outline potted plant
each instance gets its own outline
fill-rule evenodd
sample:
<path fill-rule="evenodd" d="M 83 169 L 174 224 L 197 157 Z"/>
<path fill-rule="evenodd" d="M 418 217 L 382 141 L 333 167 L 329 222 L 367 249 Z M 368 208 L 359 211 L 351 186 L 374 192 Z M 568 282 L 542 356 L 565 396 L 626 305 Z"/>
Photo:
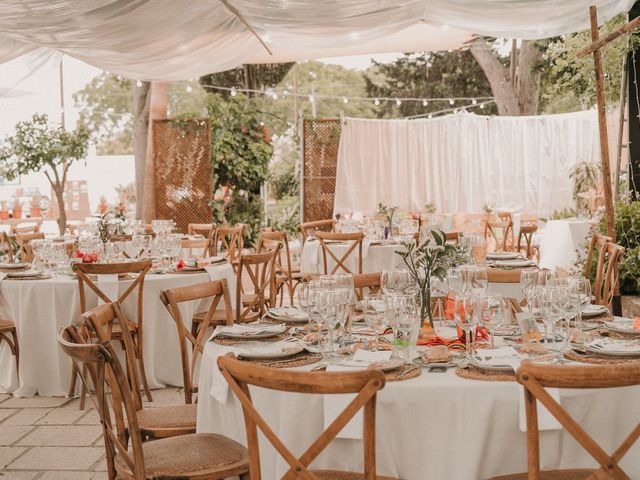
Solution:
<path fill-rule="evenodd" d="M 404 242 L 404 250 L 396 252 L 402 259 L 417 287 L 417 293 L 420 309 L 421 329 L 427 319 L 433 330 L 433 318 L 431 306 L 431 296 L 432 280 L 436 278 L 441 281 L 446 277 L 447 269 L 457 256 L 457 247 L 446 243 L 446 233 L 435 229 L 423 242 L 418 245 L 414 242 Z"/>
<path fill-rule="evenodd" d="M 385 204 L 381 202 L 378 205 L 378 214 L 384 218 L 388 225 L 385 229 L 385 239 L 393 235 L 394 218 L 398 207 L 390 207 Z"/>
<path fill-rule="evenodd" d="M 9 218 L 9 214 L 8 205 L 7 201 L 4 201 L 0 202 L 0 220 L 6 220 Z"/>
<path fill-rule="evenodd" d="M 30 217 L 32 218 L 37 217 L 42 217 L 41 199 L 40 195 L 35 195 L 31 197 L 30 208 Z"/>
<path fill-rule="evenodd" d="M 18 219 L 22 217 L 22 210 L 23 204 L 21 200 L 16 195 L 13 202 L 13 206 L 12 210 L 13 218 L 18 218 Z"/>

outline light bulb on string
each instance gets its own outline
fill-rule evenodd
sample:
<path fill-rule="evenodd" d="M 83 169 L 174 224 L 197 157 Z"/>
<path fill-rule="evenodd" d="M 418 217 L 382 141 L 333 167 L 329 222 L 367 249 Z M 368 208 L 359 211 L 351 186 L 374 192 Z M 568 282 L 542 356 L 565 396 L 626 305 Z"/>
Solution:
<path fill-rule="evenodd" d="M 453 114 L 457 114 L 458 113 L 458 109 L 454 109 L 453 112 Z"/>
<path fill-rule="evenodd" d="M 425 99 L 423 99 L 422 104 L 424 107 L 428 106 L 428 101 Z"/>
<path fill-rule="evenodd" d="M 142 81 L 138 80 L 136 82 L 137 87 L 141 87 L 142 85 Z"/>
<path fill-rule="evenodd" d="M 315 101 L 315 96 L 313 95 L 309 95 L 309 97 L 308 97 L 310 102 L 314 103 Z"/>
<path fill-rule="evenodd" d="M 374 100 L 374 104 L 377 106 L 381 105 L 380 104 L 380 100 L 377 98 L 375 99 Z"/>
<path fill-rule="evenodd" d="M 187 85 L 186 90 L 189 93 L 191 93 L 193 89 L 191 86 L 192 85 Z"/>
<path fill-rule="evenodd" d="M 272 95 L 272 99 L 275 100 L 279 99 L 278 98 L 278 94 L 274 92 Z"/>
<path fill-rule="evenodd" d="M 477 101 L 474 97 L 472 100 L 472 104 L 475 105 L 477 104 Z"/>
<path fill-rule="evenodd" d="M 396 99 L 396 106 L 398 106 L 398 108 L 401 104 L 402 103 L 400 99 Z"/>
<path fill-rule="evenodd" d="M 450 105 L 454 105 L 455 104 L 455 100 L 451 99 L 449 99 L 449 103 Z"/>
<path fill-rule="evenodd" d="M 349 99 L 347 97 L 343 97 L 343 103 L 345 104 L 349 103 Z"/>
<path fill-rule="evenodd" d="M 433 117 L 432 114 L 429 114 L 427 118 L 430 119 L 434 118 Z"/>
<path fill-rule="evenodd" d="M 232 87 L 230 93 L 231 96 L 234 97 L 237 95 L 237 91 L 235 87 Z"/>
<path fill-rule="evenodd" d="M 480 105 L 480 109 L 484 109 L 484 103 L 483 103 L 481 104 Z"/>

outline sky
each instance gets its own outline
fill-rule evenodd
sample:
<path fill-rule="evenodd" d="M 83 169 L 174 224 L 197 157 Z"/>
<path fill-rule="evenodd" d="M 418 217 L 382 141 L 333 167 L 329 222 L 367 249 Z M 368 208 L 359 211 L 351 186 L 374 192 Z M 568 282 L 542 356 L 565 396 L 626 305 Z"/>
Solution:
<path fill-rule="evenodd" d="M 60 54 L 29 54 L 4 64 L 0 65 L 0 140 L 12 133 L 15 125 L 18 121 L 29 119 L 34 113 L 45 113 L 54 121 L 59 121 L 61 116 L 60 73 Z M 74 164 L 69 175 L 69 180 L 87 180 L 91 206 L 95 208 L 101 196 L 106 196 L 109 201 L 114 202 L 116 197 L 114 186 L 128 183 L 134 180 L 133 157 L 119 157 L 115 159 L 97 158 L 94 151 L 90 153 L 90 162 Z M 101 73 L 99 69 L 68 56 L 62 58 L 63 69 L 65 126 L 72 129 L 77 121 L 79 110 L 74 104 L 72 95 L 83 88 L 90 80 Z M 391 62 L 402 54 L 384 54 L 321 59 L 325 63 L 337 64 L 349 68 L 363 70 L 369 66 L 372 58 L 380 62 Z M 40 172 L 20 178 L 20 187 L 37 187 L 45 195 L 49 193 L 49 188 L 46 178 Z M 11 200 L 18 185 L 0 186 L 0 200 Z M 114 168 L 116 160 L 119 168 Z"/>

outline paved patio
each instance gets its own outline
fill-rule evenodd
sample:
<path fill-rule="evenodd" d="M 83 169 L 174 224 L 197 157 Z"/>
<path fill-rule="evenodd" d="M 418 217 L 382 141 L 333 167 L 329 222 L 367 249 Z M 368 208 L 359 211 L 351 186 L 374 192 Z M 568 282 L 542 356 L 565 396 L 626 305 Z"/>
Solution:
<path fill-rule="evenodd" d="M 79 410 L 77 399 L 50 397 L 17 398 L 0 394 L 0 480 L 32 480 L 106 480 L 105 452 L 102 440 L 102 431 L 97 413 L 89 406 L 84 410 Z M 184 398 L 180 390 L 174 388 L 153 391 L 154 402 L 148 406 L 156 406 L 182 403 Z"/>

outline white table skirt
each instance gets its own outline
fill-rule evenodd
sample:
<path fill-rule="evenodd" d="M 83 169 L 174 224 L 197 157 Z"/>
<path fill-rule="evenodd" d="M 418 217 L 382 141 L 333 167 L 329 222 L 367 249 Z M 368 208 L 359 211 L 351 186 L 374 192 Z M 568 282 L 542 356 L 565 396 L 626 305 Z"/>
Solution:
<path fill-rule="evenodd" d="M 580 220 L 552 220 L 547 222 L 541 235 L 540 242 L 540 257 L 539 266 L 553 271 L 558 267 L 565 269 L 572 269 L 577 258 L 576 251 L 584 255 L 585 247 L 592 224 L 586 221 Z"/>
<path fill-rule="evenodd" d="M 394 252 L 403 249 L 402 245 L 396 244 L 394 245 L 372 245 L 367 248 L 363 245 L 363 256 L 362 261 L 363 269 L 362 273 L 368 273 L 379 272 L 383 270 L 401 266 L 403 263 L 401 257 Z M 324 269 L 322 247 L 318 241 L 306 241 L 302 249 L 300 265 L 302 274 L 320 274 L 324 273 Z M 348 250 L 351 244 L 343 244 L 333 244 L 329 247 L 339 260 Z M 357 248 L 351 254 L 345 264 L 353 273 L 357 273 Z M 329 273 L 336 264 L 331 255 L 327 255 L 327 262 Z"/>
<path fill-rule="evenodd" d="M 0 285 L 0 310 L 3 316 L 15 321 L 20 349 L 20 380 L 19 384 L 15 371 L 15 359 L 4 341 L 0 346 L 0 392 L 24 396 L 40 395 L 45 396 L 65 395 L 69 387 L 71 375 L 71 361 L 57 345 L 57 332 L 59 328 L 70 324 L 80 316 L 79 294 L 77 281 L 70 278 L 55 277 L 47 280 L 23 281 L 3 281 Z M 235 296 L 235 275 L 230 264 L 224 264 L 216 267 L 211 277 L 208 273 L 185 274 L 147 275 L 144 286 L 143 317 L 143 351 L 147 378 L 151 388 L 160 388 L 167 385 L 182 386 L 182 370 L 175 324 L 159 298 L 160 290 L 203 283 L 213 278 L 218 279 L 227 278 L 233 299 Z M 180 306 L 183 318 L 189 325 L 194 312 L 207 306 L 201 302 L 189 302 Z M 129 318 L 135 321 L 137 294 L 136 289 L 125 302 L 124 309 Z M 97 306 L 97 296 L 86 288 L 88 308 Z M 119 292 L 123 292 L 132 281 L 118 281 Z"/>
<path fill-rule="evenodd" d="M 393 476 L 405 480 L 484 479 L 497 475 L 527 471 L 526 435 L 518 428 L 519 386 L 514 382 L 493 382 L 462 379 L 451 369 L 444 373 L 424 373 L 418 378 L 388 384 L 378 393 L 377 410 L 377 474 Z M 561 390 L 561 403 L 608 452 L 612 452 L 640 419 L 640 413 L 636 407 L 640 399 L 640 386 L 606 390 Z M 257 409 L 282 441 L 297 455 L 301 454 L 323 430 L 323 399 L 321 395 L 296 394 L 251 388 L 251 394 Z M 231 391 L 226 403 L 222 404 L 209 395 L 212 379 L 213 360 L 218 344 L 208 343 L 205 349 L 199 380 L 197 431 L 224 434 L 246 445 L 243 415 L 240 404 Z M 541 432 L 541 465 L 543 469 L 576 467 L 591 468 L 597 466 L 567 432 L 559 430 Z M 338 439 L 333 441 L 318 459 L 312 464 L 314 468 L 331 468 L 362 471 L 363 457 L 362 440 Z M 260 434 L 262 479 L 280 478 L 287 469 L 286 463 Z M 623 459 L 622 464 L 632 478 L 640 478 L 640 448 L 637 443 Z"/>

